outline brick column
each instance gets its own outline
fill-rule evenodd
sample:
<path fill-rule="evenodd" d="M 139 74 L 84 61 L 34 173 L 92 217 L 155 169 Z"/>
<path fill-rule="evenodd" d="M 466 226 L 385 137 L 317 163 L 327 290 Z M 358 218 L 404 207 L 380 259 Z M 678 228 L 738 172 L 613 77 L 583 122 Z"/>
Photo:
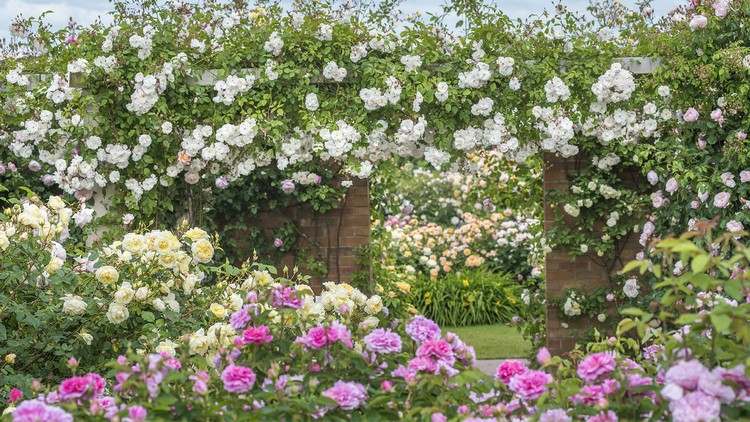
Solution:
<path fill-rule="evenodd" d="M 584 291 L 609 285 L 607 270 L 593 260 L 591 256 L 572 257 L 567 251 L 556 248 L 546 255 L 545 264 L 546 297 L 547 303 L 562 296 L 565 289 L 570 288 L 580 289 Z M 544 158 L 544 230 L 549 230 L 556 224 L 574 225 L 576 220 L 566 215 L 564 221 L 557 221 L 549 199 L 549 194 L 552 189 L 565 191 L 569 188 L 568 177 L 576 172 L 576 158 L 562 158 L 546 152 Z M 585 317 L 572 321 L 564 321 L 558 309 L 548 306 L 546 312 L 547 346 L 554 355 L 570 351 L 578 340 L 598 322 Z M 626 241 L 620 256 L 623 264 L 633 259 L 639 248 L 636 235 Z M 615 272 L 621 268 L 619 262 L 612 271 Z M 563 322 L 567 323 L 567 327 L 562 326 Z"/>
<path fill-rule="evenodd" d="M 248 221 L 249 226 L 260 227 L 268 237 L 276 229 L 291 220 L 299 230 L 298 242 L 295 249 L 301 250 L 326 264 L 328 272 L 324 276 L 311 278 L 310 283 L 315 291 L 319 291 L 323 281 L 351 282 L 354 273 L 360 270 L 357 264 L 357 253 L 359 248 L 369 244 L 370 236 L 370 210 L 368 180 L 355 180 L 353 186 L 348 189 L 344 198 L 339 206 L 324 214 L 318 214 L 307 205 L 303 204 L 262 212 Z M 275 264 L 280 267 L 287 266 L 290 270 L 297 265 L 303 274 L 311 275 L 293 252 L 281 257 Z M 251 255 L 253 251 L 247 250 L 243 255 Z M 241 233 L 238 237 L 241 243 Z M 261 261 L 268 261 L 262 257 Z"/>

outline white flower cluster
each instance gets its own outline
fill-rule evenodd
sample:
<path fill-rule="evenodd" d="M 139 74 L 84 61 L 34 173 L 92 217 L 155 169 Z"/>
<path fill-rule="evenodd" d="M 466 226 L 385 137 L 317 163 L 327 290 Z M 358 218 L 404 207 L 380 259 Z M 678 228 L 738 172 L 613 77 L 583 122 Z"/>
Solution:
<path fill-rule="evenodd" d="M 434 147 L 426 147 L 424 154 L 424 159 L 429 163 L 436 169 L 439 169 L 450 160 L 450 154 L 444 151 L 438 149 Z"/>
<path fill-rule="evenodd" d="M 598 79 L 592 86 L 592 91 L 600 103 L 614 103 L 629 100 L 635 89 L 635 82 L 632 74 L 627 70 L 622 68 L 621 63 L 613 63 L 610 68 L 602 75 Z"/>
<path fill-rule="evenodd" d="M 151 55 L 153 44 L 152 38 L 155 34 L 155 29 L 150 25 L 146 25 L 143 30 L 143 35 L 133 34 L 129 39 L 129 43 L 132 48 L 136 48 L 138 50 L 137 54 L 139 59 L 143 60 L 147 58 Z"/>
<path fill-rule="evenodd" d="M 213 98 L 214 103 L 221 103 L 225 105 L 230 105 L 234 102 L 237 95 L 242 94 L 250 90 L 253 86 L 255 82 L 255 77 L 252 75 L 248 75 L 244 77 L 238 77 L 234 75 L 229 75 L 226 80 L 220 80 L 214 83 L 214 89 L 217 93 Z"/>
<path fill-rule="evenodd" d="M 496 61 L 498 68 L 498 73 L 503 76 L 507 77 L 512 75 L 514 68 L 515 60 L 510 57 L 499 57 Z"/>
<path fill-rule="evenodd" d="M 582 312 L 581 306 L 579 302 L 579 297 L 575 292 L 571 291 L 567 296 L 565 301 L 563 305 L 563 314 L 569 317 L 573 317 L 580 316 Z"/>
<path fill-rule="evenodd" d="M 325 148 L 329 156 L 335 159 L 341 158 L 352 149 L 354 144 L 360 140 L 361 134 L 353 127 L 342 120 L 336 122 L 338 128 L 332 131 L 326 128 L 322 129 L 319 133 L 319 135 L 324 141 Z"/>
<path fill-rule="evenodd" d="M 406 72 L 413 72 L 417 70 L 422 64 L 422 60 L 421 56 L 415 55 L 405 55 L 400 57 L 400 61 L 405 67 Z"/>
<path fill-rule="evenodd" d="M 449 93 L 449 85 L 445 82 L 442 81 L 437 83 L 436 87 L 435 96 L 438 102 L 444 102 L 448 99 Z"/>
<path fill-rule="evenodd" d="M 492 99 L 487 97 L 482 98 L 476 103 L 471 107 L 471 111 L 472 115 L 479 116 L 489 116 L 492 110 L 494 103 Z"/>
<path fill-rule="evenodd" d="M 51 83 L 46 92 L 46 98 L 50 100 L 54 103 L 59 104 L 65 101 L 70 101 L 73 97 L 73 89 L 69 85 L 69 81 L 57 74 L 54 74 Z"/>
<path fill-rule="evenodd" d="M 477 62 L 471 70 L 467 72 L 463 72 L 459 73 L 459 80 L 458 84 L 459 88 L 475 88 L 475 89 L 484 87 L 491 77 L 492 75 L 489 65 L 483 62 Z"/>
<path fill-rule="evenodd" d="M 378 88 L 364 88 L 360 90 L 359 95 L 363 102 L 366 110 L 371 111 L 376 110 L 390 104 L 397 104 L 400 99 L 402 88 L 401 84 L 398 79 L 390 75 L 386 80 L 386 88 L 385 93 Z"/>
<path fill-rule="evenodd" d="M 175 68 L 187 62 L 187 57 L 184 53 L 180 53 L 170 61 L 163 64 L 161 71 L 153 75 L 144 75 L 140 72 L 136 74 L 134 79 L 135 87 L 134 91 L 131 95 L 131 100 L 126 106 L 127 110 L 132 112 L 138 115 L 142 115 L 150 111 L 159 99 L 159 95 L 166 90 L 168 82 L 174 82 L 174 73 Z"/>
<path fill-rule="evenodd" d="M 568 99 L 571 94 L 569 89 L 565 83 L 558 77 L 553 77 L 552 79 L 548 80 L 545 84 L 544 88 L 547 101 L 551 103 L 555 103 L 559 101 L 564 101 Z"/>
<path fill-rule="evenodd" d="M 284 45 L 284 43 L 277 31 L 275 31 L 270 34 L 268 41 L 264 45 L 264 50 L 270 53 L 274 56 L 278 56 L 280 55 Z"/>
<path fill-rule="evenodd" d="M 538 119 L 536 126 L 542 135 L 541 148 L 546 151 L 558 153 L 564 157 L 572 157 L 578 153 L 578 147 L 568 143 L 575 136 L 574 124 L 569 118 L 558 111 L 546 107 L 535 106 L 532 110 L 533 115 Z"/>
<path fill-rule="evenodd" d="M 110 55 L 108 56 L 98 56 L 94 59 L 93 64 L 97 67 L 101 69 L 106 74 L 112 73 L 117 66 L 117 61 L 115 55 Z"/>
<path fill-rule="evenodd" d="M 325 66 L 323 70 L 323 74 L 324 78 L 333 80 L 337 82 L 343 81 L 347 74 L 347 70 L 343 67 L 339 67 L 336 62 L 330 60 Z"/>
<path fill-rule="evenodd" d="M 11 84 L 20 86 L 25 87 L 30 84 L 29 77 L 23 74 L 24 67 L 22 63 L 18 63 L 15 68 L 10 71 L 6 76 L 6 81 Z"/>
<path fill-rule="evenodd" d="M 351 47 L 350 55 L 350 59 L 353 63 L 357 63 L 368 55 L 367 44 L 363 43 L 358 43 Z"/>

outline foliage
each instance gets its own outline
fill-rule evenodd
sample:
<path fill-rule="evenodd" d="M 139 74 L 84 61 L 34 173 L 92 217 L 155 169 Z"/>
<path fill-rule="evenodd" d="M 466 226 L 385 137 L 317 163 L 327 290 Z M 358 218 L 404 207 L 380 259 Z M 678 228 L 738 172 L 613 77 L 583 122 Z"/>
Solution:
<path fill-rule="evenodd" d="M 452 326 L 482 325 L 510 322 L 513 317 L 518 315 L 518 305 L 520 301 L 520 290 L 516 280 L 510 275 L 491 273 L 481 270 L 466 270 L 449 274 L 436 281 L 423 277 L 418 277 L 411 290 L 413 304 L 421 314 L 436 321 L 439 325 Z"/>
<path fill-rule="evenodd" d="M 65 242 L 70 232 L 85 227 L 86 208 L 75 212 L 54 195 L 46 205 L 34 197 L 7 209 L 0 219 L 0 355 L 13 355 L 18 364 L 2 366 L 0 389 L 9 386 L 29 386 L 33 378 L 55 380 L 67 372 L 66 359 L 75 356 L 82 370 L 100 370 L 107 360 L 128 349 L 141 350 L 152 349 L 161 342 L 182 333 L 204 319 L 200 310 L 220 292 L 201 289 L 201 283 L 218 268 L 210 270 L 205 265 L 213 258 L 214 247 L 205 231 L 198 229 L 187 230 L 182 238 L 167 231 L 151 231 L 144 234 L 130 233 L 120 240 L 100 250 L 79 249 L 74 242 Z"/>

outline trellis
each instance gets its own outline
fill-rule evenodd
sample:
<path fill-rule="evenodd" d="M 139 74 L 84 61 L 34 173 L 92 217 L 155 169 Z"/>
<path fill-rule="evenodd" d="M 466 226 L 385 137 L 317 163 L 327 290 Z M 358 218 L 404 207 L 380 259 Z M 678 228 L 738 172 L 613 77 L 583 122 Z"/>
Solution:
<path fill-rule="evenodd" d="M 563 291 L 568 288 L 590 289 L 607 285 L 611 271 L 615 271 L 619 268 L 609 269 L 603 268 L 587 255 L 574 257 L 563 250 L 555 249 L 545 256 L 546 303 L 560 297 Z M 550 191 L 567 191 L 569 177 L 575 170 L 576 158 L 562 158 L 546 152 L 543 159 L 544 199 L 544 231 L 548 231 L 558 222 L 549 199 Z M 573 347 L 581 331 L 590 329 L 591 321 L 580 321 L 576 323 L 566 323 L 560 318 L 559 311 L 548 306 L 546 310 L 547 320 L 547 345 L 553 353 L 565 352 Z M 363 217 L 361 204 L 368 204 L 366 184 L 363 197 L 354 212 L 360 218 L 345 220 L 343 211 L 338 221 L 339 231 L 352 231 L 346 247 L 355 248 L 369 242 L 369 225 L 365 227 L 352 221 L 369 221 L 369 214 Z M 623 57 L 613 59 L 634 75 L 643 75 L 653 73 L 661 63 L 660 58 L 640 57 Z M 190 77 L 188 84 L 200 86 L 212 86 L 228 72 L 214 68 Z M 639 247 L 635 239 L 627 241 L 616 258 L 622 263 L 633 258 Z M 51 80 L 51 75 L 38 74 L 29 76 L 29 89 Z M 72 73 L 69 78 L 70 86 L 76 88 L 85 88 L 85 75 Z M 98 213 L 106 212 L 106 198 L 100 193 L 95 199 L 95 207 Z M 261 70 L 257 68 L 236 69 L 238 75 L 258 75 Z M 356 269 L 352 256 L 346 256 L 348 275 Z M 318 78 L 312 82 L 319 84 L 347 83 L 347 81 L 336 82 Z M 560 69 L 561 73 L 565 72 L 566 64 L 561 62 Z M 342 278 L 339 270 L 339 282 L 350 277 Z"/>

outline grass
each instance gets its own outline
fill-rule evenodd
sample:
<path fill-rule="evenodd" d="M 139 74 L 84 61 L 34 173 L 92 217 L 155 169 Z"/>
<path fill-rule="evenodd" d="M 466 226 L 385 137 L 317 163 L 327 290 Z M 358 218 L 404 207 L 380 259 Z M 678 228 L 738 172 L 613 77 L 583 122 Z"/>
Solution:
<path fill-rule="evenodd" d="M 497 359 L 504 358 L 523 357 L 527 354 L 531 347 L 529 343 L 525 341 L 515 328 L 503 325 L 479 325 L 477 326 L 453 327 L 446 327 L 443 331 L 450 331 L 456 333 L 466 343 L 471 345 L 475 348 L 478 359 Z"/>

